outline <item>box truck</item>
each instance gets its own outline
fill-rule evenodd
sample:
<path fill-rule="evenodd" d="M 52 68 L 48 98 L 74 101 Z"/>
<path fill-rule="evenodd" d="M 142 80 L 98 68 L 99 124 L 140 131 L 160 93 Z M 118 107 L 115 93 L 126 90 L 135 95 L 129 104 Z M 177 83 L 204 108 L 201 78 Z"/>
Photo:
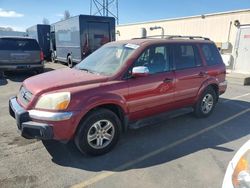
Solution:
<path fill-rule="evenodd" d="M 40 24 L 38 24 L 28 28 L 26 31 L 28 36 L 37 40 L 39 45 L 40 45 L 42 51 L 44 55 L 44 59 L 49 60 L 50 60 L 51 55 L 50 44 L 50 25 Z"/>
<path fill-rule="evenodd" d="M 115 40 L 115 18 L 111 17 L 94 16 L 86 15 L 78 15 L 65 20 L 54 23 L 52 26 L 51 32 L 55 39 L 51 41 L 51 46 L 53 47 L 51 56 L 54 57 L 56 61 L 67 63 L 70 68 L 75 64 L 79 62 L 101 46 L 106 43 Z"/>

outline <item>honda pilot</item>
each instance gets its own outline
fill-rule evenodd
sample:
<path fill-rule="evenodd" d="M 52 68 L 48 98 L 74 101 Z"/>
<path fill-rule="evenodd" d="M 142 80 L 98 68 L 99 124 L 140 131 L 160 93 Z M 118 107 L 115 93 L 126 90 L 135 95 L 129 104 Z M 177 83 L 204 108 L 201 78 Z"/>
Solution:
<path fill-rule="evenodd" d="M 108 43 L 93 53 L 72 69 L 68 68 L 53 71 L 29 78 L 24 81 L 17 96 L 13 97 L 9 100 L 10 115 L 16 119 L 17 126 L 22 136 L 26 138 L 35 138 L 44 140 L 51 139 L 65 142 L 73 139 L 79 151 L 92 155 L 99 155 L 110 151 L 117 143 L 120 135 L 136 122 L 158 114 L 188 107 L 192 108 L 195 115 L 201 119 L 211 115 L 218 101 L 220 95 L 226 91 L 227 83 L 225 79 L 226 70 L 218 50 L 213 42 L 206 38 L 198 37 L 170 36 L 163 39 L 154 39 L 150 38 L 136 39 Z"/>

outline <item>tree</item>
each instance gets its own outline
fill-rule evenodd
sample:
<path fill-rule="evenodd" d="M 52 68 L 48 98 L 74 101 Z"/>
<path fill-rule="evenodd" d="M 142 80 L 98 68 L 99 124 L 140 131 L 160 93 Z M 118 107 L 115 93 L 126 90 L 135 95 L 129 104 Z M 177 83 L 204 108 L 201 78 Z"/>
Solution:
<path fill-rule="evenodd" d="M 14 29 L 10 27 L 0 27 L 0 31 L 14 31 Z"/>
<path fill-rule="evenodd" d="M 47 18 L 43 18 L 42 23 L 48 25 L 49 25 L 49 20 Z"/>
<path fill-rule="evenodd" d="M 70 18 L 71 16 L 69 11 L 67 10 L 65 10 L 64 13 L 64 18 L 63 19 L 65 20 Z"/>

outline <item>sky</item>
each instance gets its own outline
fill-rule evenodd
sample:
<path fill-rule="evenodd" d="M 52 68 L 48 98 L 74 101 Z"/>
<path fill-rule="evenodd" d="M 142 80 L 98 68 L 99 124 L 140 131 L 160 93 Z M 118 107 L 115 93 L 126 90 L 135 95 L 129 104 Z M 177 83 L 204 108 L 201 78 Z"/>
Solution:
<path fill-rule="evenodd" d="M 119 0 L 119 24 L 125 24 L 137 22 L 141 22 L 162 19 L 172 18 L 212 13 L 243 9 L 250 9 L 250 0 Z M 62 19 L 64 10 L 68 10 L 73 16 L 81 14 L 90 14 L 90 0 L 0 0 L 0 27 L 11 27 L 15 30 L 23 31 L 27 28 L 31 26 L 42 22 L 43 18 L 47 18 L 51 24 Z"/>

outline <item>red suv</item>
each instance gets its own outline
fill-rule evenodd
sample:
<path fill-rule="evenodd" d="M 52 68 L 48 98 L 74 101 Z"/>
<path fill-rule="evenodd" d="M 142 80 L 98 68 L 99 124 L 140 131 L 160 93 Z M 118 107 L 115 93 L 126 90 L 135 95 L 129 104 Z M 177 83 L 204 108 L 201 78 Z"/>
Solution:
<path fill-rule="evenodd" d="M 92 54 L 72 69 L 67 68 L 53 71 L 32 77 L 24 81 L 17 96 L 9 99 L 10 115 L 15 118 L 22 136 L 26 138 L 53 139 L 61 141 L 68 141 L 74 139 L 76 145 L 81 152 L 93 155 L 100 155 L 112 149 L 118 141 L 120 133 L 126 130 L 131 123 L 163 112 L 189 107 L 193 107 L 195 115 L 199 117 L 206 117 L 211 114 L 221 94 L 225 92 L 227 85 L 225 78 L 225 66 L 214 43 L 207 38 L 197 37 L 177 37 L 172 36 L 164 39 L 152 39 L 148 38 L 108 43 Z"/>

